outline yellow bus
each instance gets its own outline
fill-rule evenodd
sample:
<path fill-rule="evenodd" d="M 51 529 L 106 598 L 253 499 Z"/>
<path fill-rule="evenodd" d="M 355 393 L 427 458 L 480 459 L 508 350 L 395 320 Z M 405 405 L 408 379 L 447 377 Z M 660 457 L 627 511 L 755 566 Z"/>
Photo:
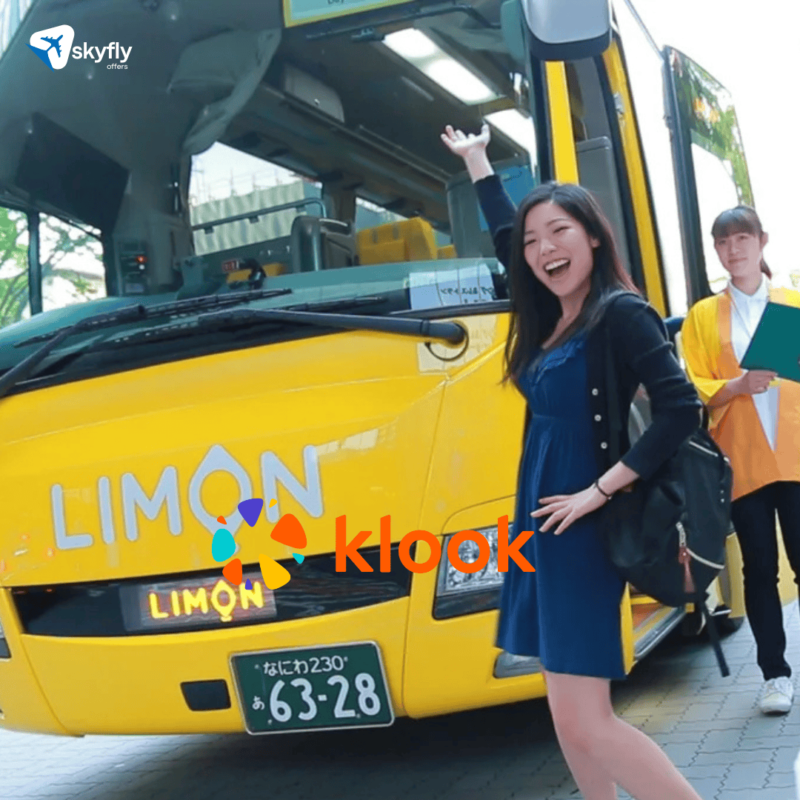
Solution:
<path fill-rule="evenodd" d="M 681 52 L 656 46 L 630 6 L 594 0 L 466 0 L 456 3 L 361 0 L 124 0 L 67 4 L 51 0 L 9 0 L 0 19 L 0 473 L 4 504 L 0 533 L 0 726 L 61 735 L 302 731 L 371 726 L 544 696 L 540 663 L 493 648 L 502 572 L 497 570 L 497 524 L 512 512 L 525 409 L 520 394 L 499 385 L 509 312 L 506 278 L 462 164 L 439 141 L 445 124 L 477 132 L 483 119 L 493 127 L 489 155 L 515 201 L 543 180 L 579 181 L 597 194 L 615 229 L 630 273 L 660 313 L 675 320 L 720 277 L 706 243 L 709 215 L 751 192 L 733 106 L 721 85 Z M 461 572 L 444 553 L 437 569 L 413 573 L 399 557 L 402 537 L 422 529 L 444 544 L 464 529 L 485 535 L 493 557 L 480 571 Z M 688 614 L 627 590 L 620 610 L 628 670 Z M 709 603 L 732 626 L 742 617 L 740 565 L 732 535 L 729 564 Z M 359 552 L 374 570 L 336 570 L 337 519 L 348 537 L 372 531 Z M 221 573 L 234 556 L 212 546 L 223 528 L 231 534 L 243 574 Z M 306 535 L 302 546 L 277 535 L 276 524 L 293 517 Z M 631 421 L 634 435 L 647 424 L 646 398 L 638 398 Z M 277 562 L 290 581 L 272 589 L 264 572 Z M 238 506 L 248 499 L 264 503 L 252 525 Z M 466 541 L 458 552 L 465 563 L 475 562 L 478 547 Z M 423 563 L 429 547 L 420 541 L 411 556 Z"/>

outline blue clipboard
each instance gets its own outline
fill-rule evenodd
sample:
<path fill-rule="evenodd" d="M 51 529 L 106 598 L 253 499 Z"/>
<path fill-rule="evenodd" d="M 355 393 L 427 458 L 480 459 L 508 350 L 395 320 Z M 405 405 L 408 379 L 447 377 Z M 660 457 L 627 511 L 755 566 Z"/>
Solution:
<path fill-rule="evenodd" d="M 741 362 L 741 368 L 748 370 L 768 370 L 776 373 L 782 378 L 800 382 L 800 308 L 777 303 L 769 302 L 759 322 L 750 344 Z"/>

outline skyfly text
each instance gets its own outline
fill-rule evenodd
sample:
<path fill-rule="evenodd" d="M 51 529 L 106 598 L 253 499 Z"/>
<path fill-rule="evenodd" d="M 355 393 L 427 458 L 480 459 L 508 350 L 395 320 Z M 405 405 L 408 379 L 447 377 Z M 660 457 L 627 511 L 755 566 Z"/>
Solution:
<path fill-rule="evenodd" d="M 460 571 L 466 573 L 475 573 L 485 568 L 491 556 L 491 547 L 483 535 L 474 530 L 463 530 L 451 537 L 447 546 L 447 555 L 450 564 Z M 428 531 L 420 529 L 407 533 L 399 543 L 399 558 L 406 568 L 415 573 L 425 573 L 434 569 L 441 559 L 442 549 L 439 540 Z M 360 531 L 352 541 L 347 542 L 346 525 L 346 516 L 336 517 L 335 572 L 346 572 L 348 559 L 362 572 L 374 572 L 372 568 L 357 551 L 371 535 L 373 531 Z M 508 540 L 508 515 L 498 518 L 498 572 L 507 572 L 509 557 L 525 572 L 535 572 L 534 566 L 519 552 L 522 545 L 533 535 L 534 531 L 522 531 L 510 544 Z M 391 572 L 391 516 L 387 515 L 380 519 L 380 572 Z M 461 544 L 469 539 L 478 545 L 480 555 L 474 562 L 466 563 L 460 557 L 458 551 Z M 411 559 L 410 548 L 417 541 L 424 541 L 430 548 L 431 554 L 427 561 L 419 563 Z"/>
<path fill-rule="evenodd" d="M 91 59 L 96 63 L 100 63 L 106 55 L 110 59 L 114 58 L 120 63 L 116 65 L 109 65 L 109 68 L 122 68 L 127 69 L 126 63 L 132 51 L 132 46 L 127 47 L 121 46 L 119 42 L 113 42 L 103 47 L 88 46 L 85 42 L 82 47 L 78 46 L 72 48 L 72 57 L 75 59 Z"/>

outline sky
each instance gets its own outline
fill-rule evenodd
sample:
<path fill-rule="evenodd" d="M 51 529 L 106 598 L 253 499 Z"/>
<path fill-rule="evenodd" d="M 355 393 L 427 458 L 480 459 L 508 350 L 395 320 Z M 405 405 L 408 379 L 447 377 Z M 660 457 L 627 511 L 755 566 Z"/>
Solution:
<path fill-rule="evenodd" d="M 800 20 L 800 6 L 792 0 L 681 0 L 634 0 L 634 6 L 659 45 L 672 45 L 700 64 L 731 92 L 735 104 L 750 175 L 755 205 L 769 240 L 764 254 L 777 279 L 800 273 L 800 250 L 793 234 L 799 230 L 797 192 L 800 187 L 800 110 L 798 103 Z"/>

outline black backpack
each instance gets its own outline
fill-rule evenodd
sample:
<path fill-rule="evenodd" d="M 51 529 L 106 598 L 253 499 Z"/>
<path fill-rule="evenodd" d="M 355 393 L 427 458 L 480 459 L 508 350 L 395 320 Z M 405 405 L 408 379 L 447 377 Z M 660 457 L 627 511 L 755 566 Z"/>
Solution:
<path fill-rule="evenodd" d="M 639 591 L 667 606 L 679 607 L 693 602 L 705 618 L 722 676 L 729 675 L 714 621 L 706 608 L 707 588 L 725 567 L 725 542 L 731 531 L 732 470 L 730 463 L 709 434 L 706 423 L 684 441 L 675 454 L 648 480 L 637 480 L 628 491 L 617 492 L 604 508 L 604 541 L 611 560 L 622 577 Z M 607 389 L 611 430 L 609 447 L 613 464 L 619 460 L 620 435 L 627 420 L 620 419 L 613 351 L 608 328 L 606 324 Z"/>

